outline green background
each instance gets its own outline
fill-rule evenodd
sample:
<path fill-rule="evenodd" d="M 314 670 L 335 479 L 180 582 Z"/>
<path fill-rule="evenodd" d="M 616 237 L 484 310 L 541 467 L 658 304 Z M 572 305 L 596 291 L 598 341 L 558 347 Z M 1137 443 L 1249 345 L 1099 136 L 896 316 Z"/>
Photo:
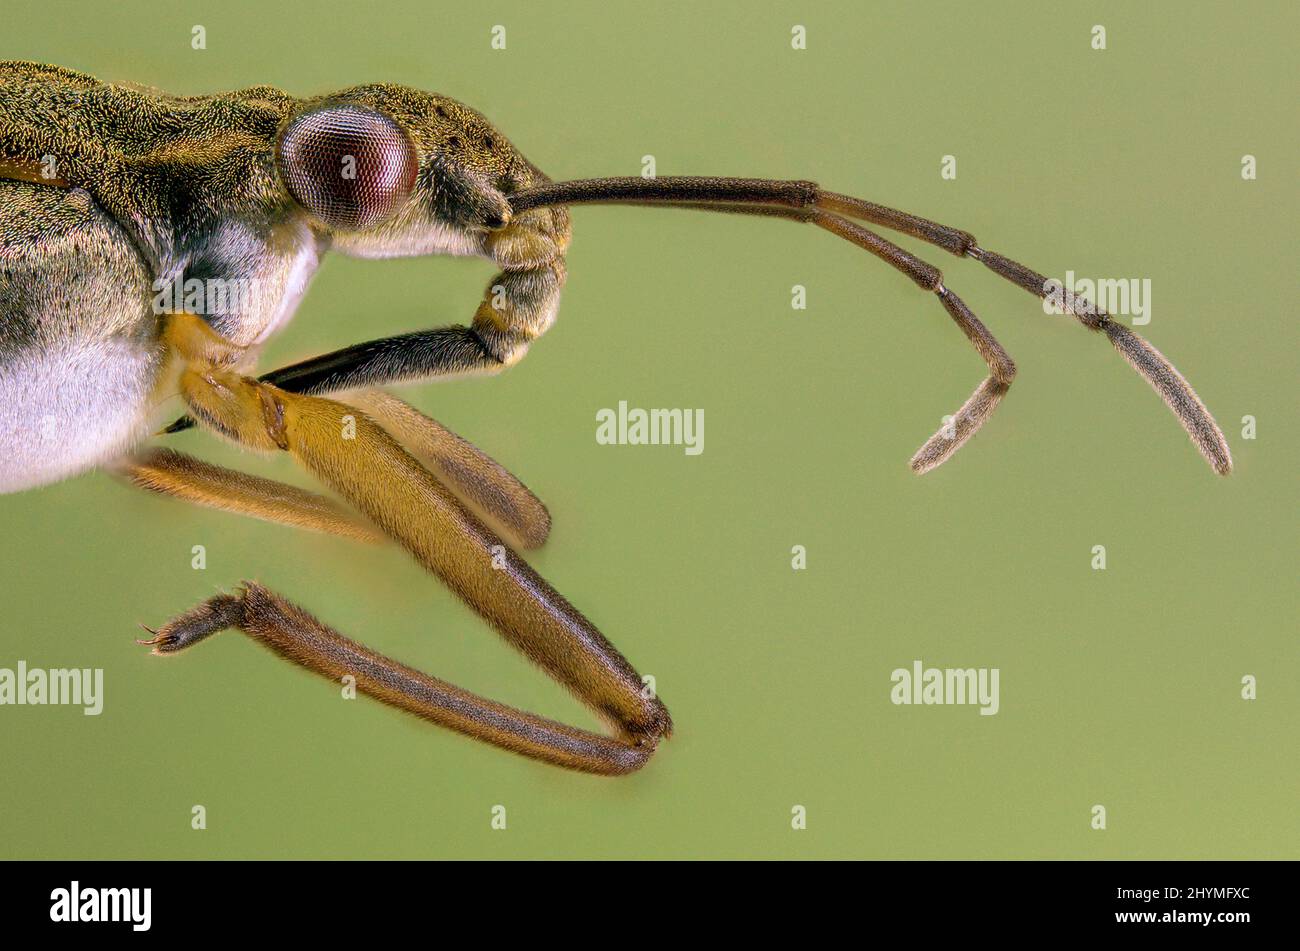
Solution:
<path fill-rule="evenodd" d="M 678 729 L 644 771 L 620 781 L 573 774 L 511 756 L 338 691 L 231 633 L 169 662 L 132 645 L 136 622 L 156 623 L 251 576 L 382 651 L 495 698 L 584 725 L 594 720 L 400 554 L 193 508 L 133 491 L 98 473 L 2 500 L 0 666 L 104 667 L 105 713 L 93 719 L 70 707 L 0 707 L 0 855 L 30 857 L 1296 857 L 1299 852 L 1295 606 L 1295 38 L 1300 21 L 1292 5 L 798 4 L 441 4 L 6 4 L 0 52 L 193 95 L 265 82 L 305 95 L 366 81 L 393 80 L 449 94 L 478 108 L 555 179 L 637 174 L 647 153 L 664 173 L 799 177 L 956 225 L 1046 274 L 1151 278 L 1153 322 L 1141 329 L 1192 381 L 1228 435 L 1238 471 L 1216 478 L 1158 399 L 1107 344 L 974 263 L 904 240 L 936 265 L 1015 357 L 1021 374 L 991 423 L 944 467 L 920 479 L 905 464 L 913 451 L 966 397 L 985 369 L 935 301 L 870 256 L 817 230 L 778 222 L 635 208 L 578 208 L 562 317 L 524 362 L 499 378 L 406 388 L 405 396 L 515 470 L 551 507 L 555 531 L 531 561 L 656 681 Z M 444 259 L 371 262 L 329 258 L 291 326 L 266 349 L 265 367 L 376 336 L 468 320 L 493 269 L 486 262 Z M 1001 668 L 1001 713 L 890 704 L 890 672 L 917 659 L 938 666 Z M 705 451 L 596 445 L 595 410 L 629 405 L 705 409 Z M 299 482 L 289 460 L 249 457 L 194 432 L 172 446 Z M 1241 180 L 1241 156 L 1257 155 L 1259 180 Z M 807 26 L 808 50 L 790 49 L 791 25 Z M 1108 50 L 1090 49 L 1092 25 L 1107 26 Z M 1258 700 L 1240 699 L 1242 676 L 1258 677 Z M 489 48 L 492 25 L 507 26 L 507 50 Z M 207 807 L 208 829 L 190 830 L 192 805 Z M 489 828 L 494 804 L 507 806 L 508 830 Z M 808 310 L 790 308 L 793 284 L 807 286 Z M 794 544 L 807 546 L 808 570 L 790 569 Z M 1090 829 L 1092 805 L 1107 807 L 1108 829 Z M 190 49 L 192 25 L 207 27 L 207 50 Z M 958 157 L 956 181 L 939 177 L 943 155 Z M 807 807 L 808 829 L 791 830 L 792 805 Z M 1108 570 L 1089 567 L 1096 544 L 1107 546 Z M 1258 418 L 1258 439 L 1240 438 L 1244 415 Z M 207 570 L 189 565 L 196 544 L 207 546 Z"/>

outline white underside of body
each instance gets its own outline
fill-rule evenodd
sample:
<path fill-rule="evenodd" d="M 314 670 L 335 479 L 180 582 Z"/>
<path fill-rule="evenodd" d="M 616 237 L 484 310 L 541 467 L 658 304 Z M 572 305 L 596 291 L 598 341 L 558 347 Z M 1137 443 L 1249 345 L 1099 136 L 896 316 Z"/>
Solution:
<path fill-rule="evenodd" d="M 68 344 L 23 354 L 0 366 L 0 493 L 13 492 L 62 480 L 121 457 L 148 435 L 151 411 L 149 390 L 156 378 L 159 355 L 141 344 L 117 339 Z"/>
<path fill-rule="evenodd" d="M 284 280 L 282 296 L 266 326 L 258 333 L 253 342 L 254 346 L 262 344 L 292 319 L 320 263 L 318 247 L 308 227 L 301 223 L 298 228 L 298 242 L 300 249 L 295 257 Z"/>

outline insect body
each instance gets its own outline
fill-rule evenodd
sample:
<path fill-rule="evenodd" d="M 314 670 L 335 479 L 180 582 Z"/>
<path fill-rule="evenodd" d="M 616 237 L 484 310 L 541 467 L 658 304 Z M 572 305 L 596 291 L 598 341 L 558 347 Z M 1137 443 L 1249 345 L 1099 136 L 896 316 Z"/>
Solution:
<path fill-rule="evenodd" d="M 0 491 L 19 491 L 101 465 L 145 488 L 221 509 L 356 538 L 391 537 L 525 653 L 610 723 L 612 737 L 580 730 L 486 700 L 388 659 L 344 637 L 259 584 L 216 597 L 176 618 L 146 641 L 158 653 L 174 653 L 233 626 L 295 663 L 329 677 L 353 676 L 363 691 L 414 714 L 525 755 L 576 769 L 617 775 L 640 767 L 672 728 L 667 711 L 619 652 L 509 546 L 536 547 L 550 531 L 547 510 L 522 483 L 470 444 L 377 386 L 502 370 L 520 359 L 557 316 L 573 203 L 625 202 L 761 215 L 812 223 L 869 251 L 934 294 L 989 367 L 989 377 L 911 460 L 918 473 L 943 463 L 987 420 L 1015 376 L 1014 362 L 934 268 L 856 222 L 875 223 L 980 262 L 1040 297 L 1049 291 L 1043 276 L 979 246 L 966 232 L 801 182 L 730 178 L 620 178 L 552 183 L 479 114 L 446 97 L 381 83 L 302 101 L 266 85 L 214 96 L 178 97 L 98 81 L 79 72 L 31 63 L 0 63 Z M 359 257 L 448 254 L 484 256 L 500 268 L 468 324 L 415 332 L 356 345 L 253 378 L 258 348 L 291 319 L 323 254 L 331 249 Z M 166 432 L 197 424 L 248 449 L 289 453 L 346 502 L 207 464 L 167 448 L 143 448 L 157 404 L 179 391 L 189 413 Z M 1217 425 L 1179 373 L 1140 337 L 1077 299 L 1070 311 L 1088 328 L 1102 333 L 1163 397 L 1213 468 L 1226 475 L 1232 461 Z"/>

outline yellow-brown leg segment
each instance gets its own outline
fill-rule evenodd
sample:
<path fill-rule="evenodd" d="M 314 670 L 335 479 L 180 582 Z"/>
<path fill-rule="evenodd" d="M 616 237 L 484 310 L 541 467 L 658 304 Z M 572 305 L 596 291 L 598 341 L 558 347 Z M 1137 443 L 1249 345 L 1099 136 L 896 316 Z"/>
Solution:
<path fill-rule="evenodd" d="M 595 627 L 468 510 L 381 426 L 352 406 L 324 398 L 290 394 L 198 360 L 181 375 L 181 390 L 194 417 L 248 448 L 287 451 L 407 549 L 495 627 L 514 646 L 566 686 L 614 727 L 618 734 L 611 739 L 521 713 L 432 679 L 345 640 L 259 588 L 249 588 L 240 597 L 222 596 L 165 626 L 150 643 L 160 652 L 176 651 L 224 627 L 234 626 L 302 666 L 324 674 L 352 673 L 364 692 L 426 718 L 511 750 L 576 769 L 616 775 L 637 768 L 671 730 L 671 719 L 661 702 L 644 690 L 640 676 Z"/>
<path fill-rule="evenodd" d="M 347 394 L 341 400 L 360 409 L 380 424 L 478 516 L 513 543 L 527 549 L 539 548 L 549 535 L 551 520 L 545 505 L 515 476 L 475 446 L 402 400 L 381 390 L 364 390 Z"/>
<path fill-rule="evenodd" d="M 138 487 L 203 506 L 294 527 L 370 542 L 382 540 L 383 534 L 327 497 L 276 481 L 217 466 L 169 449 L 153 447 L 123 460 L 114 467 L 117 474 Z"/>

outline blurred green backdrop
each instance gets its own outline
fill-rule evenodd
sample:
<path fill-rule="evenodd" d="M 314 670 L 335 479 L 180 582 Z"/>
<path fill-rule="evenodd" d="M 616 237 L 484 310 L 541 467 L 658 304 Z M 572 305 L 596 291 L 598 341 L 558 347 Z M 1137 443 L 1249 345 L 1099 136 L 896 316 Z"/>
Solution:
<path fill-rule="evenodd" d="M 522 364 L 500 378 L 408 388 L 406 397 L 510 466 L 551 506 L 555 532 L 532 562 L 656 680 L 678 728 L 644 772 L 619 782 L 567 773 L 504 754 L 338 691 L 230 633 L 168 663 L 131 644 L 137 621 L 155 624 L 245 577 L 257 577 L 354 637 L 442 677 L 519 706 L 589 725 L 593 719 L 395 550 L 368 549 L 149 497 L 96 474 L 0 501 L 4 590 L 0 666 L 104 667 L 105 711 L 96 719 L 68 707 L 0 707 L 0 855 L 28 857 L 1295 857 L 1299 851 L 1295 610 L 1295 160 L 1293 6 L 1147 4 L 764 4 L 452 4 L 42 3 L 5 16 L 0 53 L 193 94 L 268 82 L 304 95 L 365 81 L 392 80 L 449 94 L 478 107 L 554 178 L 638 173 L 647 154 L 661 173 L 799 177 L 954 224 L 1047 274 L 1151 278 L 1153 320 L 1143 331 L 1190 378 L 1227 432 L 1238 470 L 1226 481 L 1211 474 L 1160 401 L 1106 344 L 976 264 L 903 240 L 935 263 L 1016 358 L 1022 372 L 993 421 L 944 468 L 917 479 L 906 459 L 983 376 L 984 368 L 934 300 L 867 255 L 814 229 L 758 220 L 628 208 L 578 209 L 562 318 Z M 384 334 L 468 320 L 492 268 L 485 262 L 439 259 L 368 262 L 329 258 L 291 326 L 266 349 L 266 367 Z M 917 659 L 936 666 L 1001 668 L 1001 712 L 890 704 L 890 672 Z M 705 409 L 706 451 L 596 445 L 594 413 L 617 404 Z M 296 481 L 288 460 L 247 457 L 191 432 L 175 447 Z M 791 546 L 807 546 L 808 569 L 791 570 Z M 1242 181 L 1244 154 L 1258 157 L 1258 181 Z M 1108 570 L 1091 570 L 1092 546 L 1107 546 Z M 207 830 L 190 830 L 192 805 L 207 808 Z M 1107 830 L 1089 828 L 1094 804 L 1107 807 Z M 1239 697 L 1245 675 L 1258 677 L 1258 700 Z M 807 50 L 791 49 L 793 25 L 807 27 Z M 791 829 L 793 805 L 807 807 L 807 830 Z M 940 178 L 942 156 L 957 157 L 957 179 Z M 791 309 L 794 284 L 807 287 L 807 310 Z M 1107 50 L 1091 49 L 1093 25 L 1106 26 Z M 192 26 L 206 27 L 207 50 L 191 49 Z M 489 827 L 496 804 L 507 807 L 508 829 Z M 196 544 L 207 546 L 207 570 L 190 568 Z M 496 24 L 507 27 L 505 51 L 489 44 Z M 1257 418 L 1258 439 L 1241 438 L 1246 415 Z"/>

